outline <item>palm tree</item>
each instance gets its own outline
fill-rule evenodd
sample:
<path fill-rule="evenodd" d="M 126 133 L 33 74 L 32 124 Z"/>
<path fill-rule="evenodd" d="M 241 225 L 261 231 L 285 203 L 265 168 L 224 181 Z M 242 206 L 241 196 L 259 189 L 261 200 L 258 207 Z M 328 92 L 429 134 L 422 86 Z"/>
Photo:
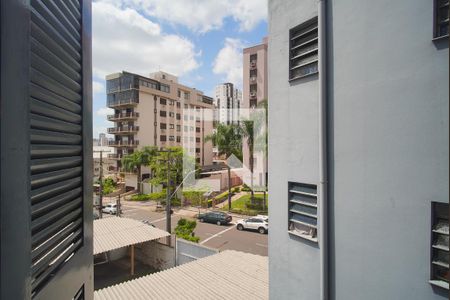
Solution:
<path fill-rule="evenodd" d="M 219 122 L 214 133 L 205 137 L 205 142 L 212 141 L 213 145 L 218 148 L 219 154 L 225 156 L 227 158 L 232 155 L 234 155 L 241 160 L 242 158 L 242 138 L 241 131 L 238 125 L 233 124 L 227 125 L 220 123 Z"/>
<path fill-rule="evenodd" d="M 205 142 L 212 141 L 213 145 L 218 148 L 219 154 L 221 156 L 223 155 L 227 158 L 234 155 L 242 161 L 242 139 L 241 130 L 239 126 L 235 124 L 226 125 L 219 122 L 214 133 L 205 137 Z M 231 211 L 231 168 L 227 164 L 228 174 L 228 210 Z"/>
<path fill-rule="evenodd" d="M 157 147 L 146 146 L 140 150 L 136 151 L 131 154 L 125 155 L 122 159 L 122 165 L 125 170 L 130 171 L 137 170 L 137 189 L 138 193 L 142 193 L 142 166 L 146 166 L 150 164 L 153 157 L 156 157 L 157 153 Z"/>
<path fill-rule="evenodd" d="M 246 140 L 249 151 L 249 161 L 251 176 L 251 202 L 253 205 L 254 201 L 253 181 L 254 161 L 254 129 L 254 121 L 252 120 L 243 120 L 245 121 L 241 121 L 241 128 L 242 136 L 247 139 Z"/>

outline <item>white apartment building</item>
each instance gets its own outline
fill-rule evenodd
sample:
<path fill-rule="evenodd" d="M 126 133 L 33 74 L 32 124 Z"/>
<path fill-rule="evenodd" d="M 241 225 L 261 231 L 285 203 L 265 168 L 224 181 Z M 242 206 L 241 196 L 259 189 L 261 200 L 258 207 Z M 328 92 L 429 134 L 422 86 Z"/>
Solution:
<path fill-rule="evenodd" d="M 235 88 L 234 83 L 224 83 L 216 86 L 215 91 L 214 105 L 216 110 L 215 118 L 219 123 L 226 124 L 238 123 L 240 109 L 242 101 L 242 93 L 239 89 Z"/>

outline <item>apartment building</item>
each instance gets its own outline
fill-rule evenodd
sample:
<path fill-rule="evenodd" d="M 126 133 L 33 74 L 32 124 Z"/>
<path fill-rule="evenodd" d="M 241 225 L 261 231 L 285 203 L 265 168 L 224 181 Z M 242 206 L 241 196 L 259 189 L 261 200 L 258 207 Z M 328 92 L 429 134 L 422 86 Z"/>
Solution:
<path fill-rule="evenodd" d="M 239 119 L 239 113 L 241 105 L 242 99 L 242 92 L 238 89 L 237 89 L 233 83 L 223 83 L 215 87 L 215 92 L 214 105 L 216 110 L 215 113 L 215 120 L 220 123 L 229 125 L 234 123 L 238 125 Z"/>
<path fill-rule="evenodd" d="M 114 114 L 107 116 L 108 121 L 114 122 L 114 127 L 108 128 L 108 133 L 114 135 L 114 140 L 109 142 L 109 146 L 116 148 L 116 153 L 108 155 L 117 160 L 117 168 L 121 168 L 121 157 L 145 146 L 156 146 L 160 148 L 175 146 L 182 146 L 193 156 L 200 165 L 207 165 L 212 164 L 212 142 L 204 142 L 205 138 L 213 132 L 212 119 L 213 99 L 205 95 L 200 91 L 180 84 L 176 76 L 160 71 L 146 77 L 126 72 L 111 74 L 106 77 L 107 85 L 107 107 L 114 109 Z"/>
<path fill-rule="evenodd" d="M 267 99 L 268 91 L 268 85 L 267 80 L 268 76 L 267 71 L 267 62 L 268 38 L 266 37 L 262 39 L 262 43 L 254 46 L 243 49 L 243 100 L 242 107 L 245 108 L 256 107 L 262 100 Z"/>
<path fill-rule="evenodd" d="M 243 49 L 243 95 L 242 108 L 251 110 L 257 107 L 263 108 L 260 103 L 264 100 L 268 101 L 268 85 L 267 62 L 268 38 L 264 37 L 261 44 Z M 255 151 L 253 158 L 253 175 L 254 188 L 265 189 L 267 178 L 267 157 L 265 153 L 261 151 Z M 250 152 L 247 143 L 243 143 L 243 155 L 244 165 L 248 168 L 250 168 Z M 249 114 L 241 114 L 244 116 Z"/>
<path fill-rule="evenodd" d="M 269 270 L 271 299 L 447 299 L 449 291 L 449 183 L 449 79 L 448 0 L 422 1 L 319 1 L 269 0 L 269 54 L 268 59 L 269 99 L 269 180 L 270 200 Z"/>

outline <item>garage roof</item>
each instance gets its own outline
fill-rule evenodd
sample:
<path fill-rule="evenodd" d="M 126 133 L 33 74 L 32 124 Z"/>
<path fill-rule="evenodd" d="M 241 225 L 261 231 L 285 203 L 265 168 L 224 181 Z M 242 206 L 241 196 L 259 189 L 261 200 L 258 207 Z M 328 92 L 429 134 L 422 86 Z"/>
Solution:
<path fill-rule="evenodd" d="M 268 258 L 262 256 L 230 250 L 210 256 L 163 271 L 96 291 L 94 295 L 94 300 L 143 299 L 215 299 L 268 299 Z"/>
<path fill-rule="evenodd" d="M 94 228 L 93 232 L 94 236 L 94 255 L 120 248 L 153 240 L 168 236 L 170 236 L 170 233 L 143 223 L 139 221 L 126 218 L 114 217 L 101 218 L 103 219 L 94 220 Z"/>

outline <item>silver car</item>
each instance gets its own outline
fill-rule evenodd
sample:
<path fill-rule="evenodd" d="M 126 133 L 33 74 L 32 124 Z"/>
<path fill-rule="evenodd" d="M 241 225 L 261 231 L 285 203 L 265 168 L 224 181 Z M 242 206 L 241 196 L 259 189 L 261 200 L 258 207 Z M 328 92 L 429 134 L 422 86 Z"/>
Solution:
<path fill-rule="evenodd" d="M 240 231 L 245 229 L 248 230 L 255 230 L 262 234 L 264 234 L 268 232 L 268 216 L 259 215 L 250 218 L 238 221 L 236 227 Z"/>

